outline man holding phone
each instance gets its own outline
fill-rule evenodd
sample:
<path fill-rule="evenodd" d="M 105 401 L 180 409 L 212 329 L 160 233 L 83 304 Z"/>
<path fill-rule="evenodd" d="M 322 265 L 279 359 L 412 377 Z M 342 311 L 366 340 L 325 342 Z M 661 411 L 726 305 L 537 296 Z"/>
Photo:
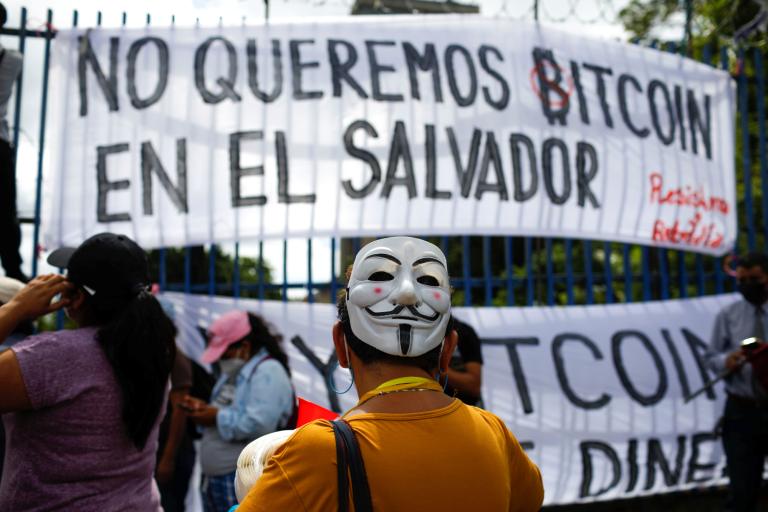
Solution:
<path fill-rule="evenodd" d="M 754 512 L 757 508 L 765 458 L 768 453 L 768 394 L 756 378 L 751 363 L 744 364 L 745 354 L 740 341 L 753 337 L 764 342 L 768 328 L 768 256 L 761 253 L 751 253 L 738 260 L 736 272 L 738 287 L 742 299 L 724 308 L 717 315 L 708 354 L 708 363 L 711 369 L 719 374 L 729 370 L 733 372 L 725 379 L 727 398 L 723 418 L 722 441 L 726 456 L 729 479 L 731 510 L 738 512 Z"/>

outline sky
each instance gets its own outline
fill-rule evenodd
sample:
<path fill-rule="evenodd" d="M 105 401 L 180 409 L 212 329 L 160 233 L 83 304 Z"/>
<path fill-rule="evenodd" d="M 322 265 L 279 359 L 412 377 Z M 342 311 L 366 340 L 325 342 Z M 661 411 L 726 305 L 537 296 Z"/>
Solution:
<path fill-rule="evenodd" d="M 9 16 L 7 27 L 18 27 L 22 7 L 27 7 L 29 28 L 44 27 L 47 8 L 54 6 L 53 27 L 60 29 L 72 27 L 73 11 L 78 9 L 79 27 L 96 25 L 97 11 L 102 10 L 102 24 L 107 27 L 120 25 L 125 11 L 128 26 L 144 26 L 149 12 L 152 25 L 170 24 L 174 14 L 176 26 L 191 26 L 198 22 L 204 26 L 248 23 L 259 24 L 266 20 L 263 0 L 134 0 L 130 2 L 94 0 L 55 0 L 22 0 L 4 0 Z M 39 125 L 43 45 L 41 40 L 28 40 L 24 72 L 24 90 L 22 106 L 21 135 L 17 168 L 18 205 L 20 216 L 32 216 L 34 211 L 36 174 L 38 157 Z M 629 0 L 539 0 L 539 22 L 582 35 L 617 40 L 627 40 L 626 34 L 615 15 Z M 287 21 L 293 18 L 347 16 L 355 0 L 272 0 L 269 21 Z M 481 16 L 533 20 L 533 0 L 479 0 Z M 305 282 L 308 274 L 307 245 L 305 240 L 290 240 L 288 244 L 288 282 Z M 329 281 L 331 268 L 330 239 L 314 240 L 312 264 L 313 280 Z M 265 258 L 272 265 L 275 282 L 282 282 L 284 278 L 282 269 L 283 247 L 282 240 L 264 243 Z M 27 272 L 31 272 L 32 226 L 26 223 L 23 228 L 22 254 Z M 240 248 L 241 256 L 256 255 L 258 243 L 243 243 Z M 14 49 L 18 43 L 16 38 L 3 36 L 0 43 Z M 54 270 L 41 261 L 39 272 L 49 272 Z M 290 292 L 294 298 L 300 298 L 304 291 L 294 290 Z M 233 243 L 220 248 L 225 251 L 233 251 Z M 13 120 L 13 100 L 9 120 Z"/>

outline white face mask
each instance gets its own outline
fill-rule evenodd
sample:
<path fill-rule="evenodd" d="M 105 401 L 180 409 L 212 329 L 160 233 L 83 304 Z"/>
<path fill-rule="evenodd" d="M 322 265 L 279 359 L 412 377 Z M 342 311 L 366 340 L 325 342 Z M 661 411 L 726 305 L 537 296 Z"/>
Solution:
<path fill-rule="evenodd" d="M 357 254 L 348 288 L 347 305 L 352 331 L 362 341 L 386 353 L 397 356 L 414 357 L 424 354 L 442 343 L 450 314 L 450 288 L 446 258 L 438 247 L 426 241 L 409 237 L 393 237 L 375 241 L 367 245 Z"/>
<path fill-rule="evenodd" d="M 237 375 L 239 372 L 247 362 L 247 360 L 240 358 L 229 358 L 227 359 L 220 359 L 218 363 L 223 374 L 224 374 L 230 377 Z"/>

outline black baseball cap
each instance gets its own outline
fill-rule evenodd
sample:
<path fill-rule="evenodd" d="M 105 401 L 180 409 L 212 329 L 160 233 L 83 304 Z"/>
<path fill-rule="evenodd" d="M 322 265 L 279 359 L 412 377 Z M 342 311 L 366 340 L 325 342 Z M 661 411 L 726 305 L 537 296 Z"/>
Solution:
<path fill-rule="evenodd" d="M 86 240 L 78 248 L 64 247 L 54 250 L 47 259 L 48 264 L 61 268 L 66 268 L 68 280 L 86 290 L 90 295 L 101 298 L 130 298 L 147 289 L 150 281 L 147 255 L 142 248 L 127 236 L 110 233 L 100 233 Z"/>

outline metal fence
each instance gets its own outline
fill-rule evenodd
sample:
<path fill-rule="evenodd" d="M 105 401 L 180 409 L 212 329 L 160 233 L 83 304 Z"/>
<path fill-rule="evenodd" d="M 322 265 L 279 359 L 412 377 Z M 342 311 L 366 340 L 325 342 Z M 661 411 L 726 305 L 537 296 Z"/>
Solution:
<path fill-rule="evenodd" d="M 483 305 L 586 304 L 643 301 L 696 296 L 733 291 L 734 282 L 725 268 L 723 259 L 673 250 L 600 241 L 520 237 L 464 237 L 433 237 L 448 257 L 455 305 Z M 344 268 L 361 244 L 361 239 L 341 240 L 310 240 L 303 241 L 306 267 L 301 270 L 302 280 L 290 279 L 296 268 L 289 264 L 289 242 L 283 240 L 280 261 L 266 261 L 263 241 L 247 255 L 242 254 L 241 245 L 160 249 L 152 252 L 152 266 L 163 290 L 289 300 L 330 301 L 344 285 Z M 738 84 L 737 150 L 738 208 L 740 231 L 736 251 L 764 250 L 768 234 L 768 158 L 766 154 L 766 126 L 764 53 L 757 49 L 704 48 L 695 56 L 701 61 L 733 72 Z M 50 51 L 55 34 L 53 12 L 49 10 L 44 25 L 28 27 L 27 10 L 22 8 L 19 27 L 0 29 L 0 35 L 14 36 L 22 53 L 30 52 L 29 39 L 42 42 L 33 49 L 42 53 L 42 72 L 38 75 L 40 94 L 34 215 L 24 221 L 33 224 L 32 273 L 38 272 L 39 223 L 42 195 Z M 22 120 L 22 98 L 30 86 L 30 79 L 23 75 L 18 80 L 13 107 L 13 144 L 18 149 Z M 320 276 L 314 263 L 320 250 L 330 252 L 329 264 Z M 659 45 L 658 51 L 679 51 L 676 44 Z M 72 15 L 72 26 L 78 26 L 78 14 L 76 10 Z M 95 21 L 101 27 L 102 17 L 100 12 Z M 281 279 L 272 279 L 274 273 L 280 273 Z"/>

